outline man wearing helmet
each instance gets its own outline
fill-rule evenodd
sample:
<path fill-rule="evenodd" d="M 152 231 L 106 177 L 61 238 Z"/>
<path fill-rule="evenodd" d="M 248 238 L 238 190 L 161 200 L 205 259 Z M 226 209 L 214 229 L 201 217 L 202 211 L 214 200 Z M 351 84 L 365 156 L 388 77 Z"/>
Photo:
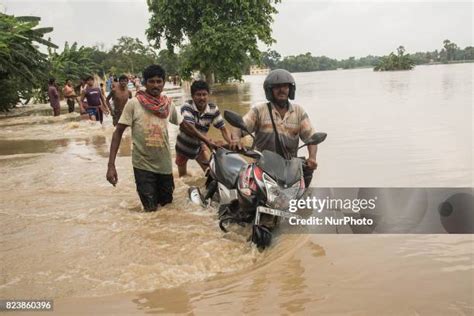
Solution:
<path fill-rule="evenodd" d="M 308 116 L 304 109 L 300 105 L 289 102 L 289 99 L 293 100 L 295 96 L 295 91 L 296 87 L 294 78 L 289 72 L 283 69 L 277 69 L 270 72 L 266 78 L 263 85 L 265 92 L 266 98 L 269 102 L 256 105 L 246 113 L 243 119 L 250 133 L 255 133 L 255 146 L 258 151 L 268 150 L 276 152 L 285 158 L 290 159 L 297 156 L 299 140 L 306 141 L 309 137 L 315 133 Z M 305 185 L 309 187 L 312 177 L 312 173 L 317 167 L 316 157 L 317 149 L 317 145 L 308 145 L 308 158 L 303 169 L 305 177 Z M 240 139 L 242 137 L 240 130 L 234 130 L 232 148 L 241 148 Z"/>

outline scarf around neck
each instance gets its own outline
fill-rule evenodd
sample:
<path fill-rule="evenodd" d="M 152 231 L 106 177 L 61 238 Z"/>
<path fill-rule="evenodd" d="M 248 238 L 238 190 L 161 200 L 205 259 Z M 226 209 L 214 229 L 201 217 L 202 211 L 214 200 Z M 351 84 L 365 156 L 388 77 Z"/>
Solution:
<path fill-rule="evenodd" d="M 152 113 L 160 118 L 164 119 L 168 117 L 171 103 L 172 103 L 172 99 L 164 95 L 161 95 L 157 98 L 141 90 L 136 93 L 136 96 L 140 104 L 146 109 L 152 112 Z"/>

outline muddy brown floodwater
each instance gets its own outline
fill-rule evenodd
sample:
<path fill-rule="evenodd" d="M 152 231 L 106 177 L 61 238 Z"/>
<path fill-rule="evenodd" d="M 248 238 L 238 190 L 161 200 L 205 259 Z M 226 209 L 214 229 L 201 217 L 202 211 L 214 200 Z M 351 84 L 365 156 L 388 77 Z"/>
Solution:
<path fill-rule="evenodd" d="M 143 213 L 136 193 L 131 163 L 130 130 L 125 133 L 117 161 L 119 183 L 114 189 L 105 179 L 108 154 L 113 127 L 109 117 L 103 125 L 80 120 L 77 113 L 51 117 L 48 105 L 37 105 L 17 111 L 22 115 L 0 118 L 0 298 L 53 298 L 55 313 L 76 315 L 109 314 L 256 314 L 441 315 L 473 315 L 473 235 L 278 235 L 269 251 L 260 252 L 247 243 L 248 229 L 241 228 L 225 235 L 219 230 L 214 210 L 197 207 L 187 201 L 187 187 L 202 183 L 202 171 L 193 163 L 190 177 L 176 180 L 175 202 L 155 213 Z M 317 129 L 329 132 L 328 140 L 319 148 L 318 159 L 320 165 L 314 185 L 330 187 L 393 186 L 472 186 L 472 74 L 471 65 L 451 65 L 447 66 L 417 67 L 414 71 L 383 74 L 360 70 L 296 74 L 298 102 L 304 105 Z M 262 77 L 245 77 L 246 82 L 216 88 L 212 97 L 221 107 L 243 113 L 263 98 Z M 180 102 L 186 97 L 180 89 L 167 90 Z M 177 127 L 171 127 L 170 136 L 174 145 Z"/>

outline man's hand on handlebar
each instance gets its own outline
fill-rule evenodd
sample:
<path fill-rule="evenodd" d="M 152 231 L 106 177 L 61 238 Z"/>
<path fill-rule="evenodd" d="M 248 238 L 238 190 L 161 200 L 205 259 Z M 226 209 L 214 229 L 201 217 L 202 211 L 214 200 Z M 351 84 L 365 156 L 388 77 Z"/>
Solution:
<path fill-rule="evenodd" d="M 318 164 L 315 159 L 311 158 L 307 158 L 305 162 L 306 166 L 310 169 L 314 170 L 317 169 Z"/>
<path fill-rule="evenodd" d="M 208 139 L 206 142 L 206 145 L 212 150 L 216 150 L 221 147 L 222 147 L 222 142 L 218 141 L 214 142 L 212 139 Z"/>
<path fill-rule="evenodd" d="M 235 140 L 233 139 L 230 144 L 230 149 L 234 151 L 240 151 L 244 150 L 244 146 L 241 144 L 240 140 Z"/>
<path fill-rule="evenodd" d="M 216 140 L 214 141 L 215 145 L 217 145 L 219 147 L 224 147 L 226 144 L 226 142 L 222 140 Z"/>

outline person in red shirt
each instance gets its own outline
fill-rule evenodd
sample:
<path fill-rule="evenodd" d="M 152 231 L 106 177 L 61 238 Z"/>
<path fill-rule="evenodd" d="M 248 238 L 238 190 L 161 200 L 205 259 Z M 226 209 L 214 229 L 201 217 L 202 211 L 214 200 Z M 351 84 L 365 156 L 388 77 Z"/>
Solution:
<path fill-rule="evenodd" d="M 56 85 L 55 80 L 54 78 L 50 78 L 48 84 L 48 95 L 50 102 L 50 106 L 52 107 L 54 116 L 59 116 L 60 114 L 60 102 L 58 89 Z"/>

